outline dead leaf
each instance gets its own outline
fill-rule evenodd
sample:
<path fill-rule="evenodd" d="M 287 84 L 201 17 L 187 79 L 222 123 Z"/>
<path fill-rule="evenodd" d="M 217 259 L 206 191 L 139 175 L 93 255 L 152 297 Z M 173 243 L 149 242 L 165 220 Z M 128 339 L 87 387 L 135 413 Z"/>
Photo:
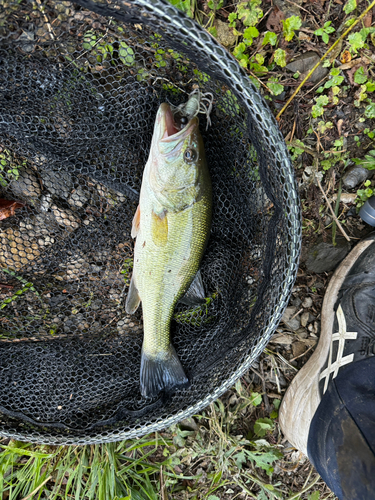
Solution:
<path fill-rule="evenodd" d="M 356 65 L 351 68 L 347 73 L 348 78 L 351 85 L 354 86 L 358 87 L 359 83 L 358 85 L 354 80 L 354 76 L 355 72 L 359 69 L 360 66 L 362 66 L 366 74 L 367 72 L 367 67 L 361 64 L 362 65 Z"/>
<path fill-rule="evenodd" d="M 334 61 L 339 55 L 342 49 L 342 40 L 340 40 L 337 45 L 332 51 L 330 54 L 329 58 L 331 63 L 335 62 Z"/>
<path fill-rule="evenodd" d="M 283 27 L 281 21 L 285 19 L 285 16 L 283 12 L 276 6 L 275 6 L 269 16 L 266 24 L 267 30 L 272 31 L 278 33 L 282 31 Z"/>
<path fill-rule="evenodd" d="M 364 27 L 368 28 L 371 27 L 372 23 L 372 11 L 370 10 L 366 15 L 363 20 Z"/>
<path fill-rule="evenodd" d="M 346 64 L 350 62 L 352 59 L 352 58 L 351 54 L 349 50 L 345 50 L 341 55 L 340 60 L 342 64 Z"/>
<path fill-rule="evenodd" d="M 18 201 L 12 200 L 0 199 L 0 220 L 3 220 L 14 215 L 15 215 L 15 211 L 17 208 L 21 208 L 26 205 L 25 204 L 25 203 Z"/>
<path fill-rule="evenodd" d="M 342 70 L 346 70 L 350 69 L 355 66 L 360 66 L 358 65 L 363 64 L 362 58 L 355 58 L 357 59 L 353 59 L 349 62 L 341 65 L 338 69 Z"/>
<path fill-rule="evenodd" d="M 339 136 L 341 136 L 342 132 L 342 128 L 344 123 L 344 120 L 343 119 L 339 119 L 337 122 L 337 127 Z"/>

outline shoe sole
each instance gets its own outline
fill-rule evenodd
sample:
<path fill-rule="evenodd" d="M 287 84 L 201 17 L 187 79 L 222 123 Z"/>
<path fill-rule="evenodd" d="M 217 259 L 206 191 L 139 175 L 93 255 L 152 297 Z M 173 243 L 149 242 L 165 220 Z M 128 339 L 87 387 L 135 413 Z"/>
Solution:
<path fill-rule="evenodd" d="M 279 414 L 279 422 L 283 433 L 289 442 L 296 448 L 301 451 L 307 456 L 307 446 L 309 430 L 312 419 L 321 400 L 319 389 L 319 376 L 328 357 L 333 329 L 334 317 L 334 307 L 336 303 L 339 291 L 348 273 L 358 258 L 375 240 L 375 235 L 357 244 L 336 270 L 331 279 L 326 291 L 323 303 L 321 317 L 321 333 L 316 349 L 311 357 L 294 378 L 283 399 Z"/>

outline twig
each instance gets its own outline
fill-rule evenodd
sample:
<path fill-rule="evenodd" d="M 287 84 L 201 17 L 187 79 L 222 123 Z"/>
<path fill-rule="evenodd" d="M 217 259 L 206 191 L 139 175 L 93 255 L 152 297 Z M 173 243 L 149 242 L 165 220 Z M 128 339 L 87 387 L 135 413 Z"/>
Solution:
<path fill-rule="evenodd" d="M 294 361 L 307 354 L 312 348 L 316 346 L 316 344 L 315 344 L 311 346 L 305 351 L 301 354 L 289 360 L 289 362 L 290 362 Z"/>
<path fill-rule="evenodd" d="M 320 476 L 318 473 L 315 478 L 310 485 L 307 486 L 297 493 L 288 498 L 287 500 L 294 500 L 298 498 L 304 493 L 308 491 L 310 489 L 319 481 L 320 477 Z"/>
<path fill-rule="evenodd" d="M 336 216 L 326 195 L 322 187 L 318 177 L 319 176 L 315 175 L 315 178 L 320 189 L 322 193 L 331 212 L 332 216 L 345 239 L 350 242 L 350 238 L 346 233 L 337 217 Z"/>
<path fill-rule="evenodd" d="M 27 500 L 31 498 L 51 479 L 52 479 L 52 475 L 51 475 L 45 479 L 42 483 L 29 494 L 21 500 Z"/>
<path fill-rule="evenodd" d="M 311 76 L 319 66 L 333 50 L 350 32 L 365 16 L 375 5 L 375 0 L 368 6 L 368 7 L 348 29 L 346 30 L 326 52 L 319 61 L 310 71 L 297 88 L 293 94 L 288 100 L 287 102 L 277 115 L 275 119 L 279 120 L 282 114 L 292 101 L 306 82 Z"/>

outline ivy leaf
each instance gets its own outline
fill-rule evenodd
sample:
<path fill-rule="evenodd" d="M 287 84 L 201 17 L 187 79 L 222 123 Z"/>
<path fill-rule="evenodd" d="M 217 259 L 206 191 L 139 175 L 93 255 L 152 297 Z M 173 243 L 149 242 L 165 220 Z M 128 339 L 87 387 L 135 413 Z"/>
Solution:
<path fill-rule="evenodd" d="M 327 105 L 329 101 L 328 96 L 324 95 L 322 95 L 316 98 L 315 97 L 316 103 L 312 108 L 312 117 L 315 118 L 320 116 L 324 114 L 324 109 L 323 107 Z"/>
<path fill-rule="evenodd" d="M 271 46 L 275 46 L 277 42 L 277 37 L 276 33 L 268 31 L 267 31 L 264 36 L 262 43 L 262 45 L 266 45 L 268 42 Z"/>
<path fill-rule="evenodd" d="M 253 26 L 246 28 L 243 34 L 245 44 L 247 45 L 251 45 L 253 43 L 253 39 L 259 36 L 259 32 L 257 28 Z"/>
<path fill-rule="evenodd" d="M 375 118 L 375 102 L 371 102 L 365 109 L 364 115 L 365 113 L 366 118 L 372 119 Z"/>
<path fill-rule="evenodd" d="M 280 94 L 284 91 L 284 86 L 281 84 L 277 82 L 279 81 L 275 78 L 271 78 L 267 81 L 267 85 L 270 90 L 271 90 L 272 94 L 276 96 Z"/>
<path fill-rule="evenodd" d="M 356 32 L 358 33 L 351 34 L 348 36 L 348 40 L 353 51 L 354 51 L 356 54 L 358 49 L 363 48 L 365 43 L 360 33 Z"/>
<path fill-rule="evenodd" d="M 250 0 L 250 2 L 243 2 L 238 5 L 237 10 L 238 14 L 238 18 L 243 22 L 244 26 L 254 26 L 263 15 L 263 11 L 259 7 L 261 0 Z"/>
<path fill-rule="evenodd" d="M 299 29 L 302 25 L 302 21 L 300 17 L 298 16 L 292 16 L 283 21 L 282 19 L 284 36 L 287 41 L 291 41 L 293 39 L 294 35 L 294 31 Z"/>
<path fill-rule="evenodd" d="M 356 9 L 357 5 L 357 1 L 355 0 L 348 0 L 347 4 L 343 8 L 346 14 L 350 14 L 352 11 Z"/>
<path fill-rule="evenodd" d="M 367 75 L 366 75 L 363 67 L 362 66 L 355 72 L 354 77 L 354 79 L 355 83 L 360 84 L 364 84 L 367 80 Z"/>
<path fill-rule="evenodd" d="M 229 26 L 231 27 L 235 27 L 236 23 L 235 20 L 236 22 L 237 17 L 237 13 L 234 12 L 229 14 L 228 19 L 230 21 Z"/>
<path fill-rule="evenodd" d="M 286 52 L 282 49 L 277 49 L 274 53 L 274 59 L 276 63 L 277 64 L 281 67 L 285 67 L 286 65 Z"/>

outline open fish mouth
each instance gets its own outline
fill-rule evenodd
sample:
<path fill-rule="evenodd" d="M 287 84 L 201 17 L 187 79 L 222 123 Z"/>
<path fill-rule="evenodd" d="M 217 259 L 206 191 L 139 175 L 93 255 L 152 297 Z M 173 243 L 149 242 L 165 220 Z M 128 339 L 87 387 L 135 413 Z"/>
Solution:
<path fill-rule="evenodd" d="M 161 106 L 161 121 L 164 121 L 164 132 L 161 139 L 161 142 L 166 143 L 174 141 L 179 141 L 184 139 L 193 132 L 194 128 L 198 125 L 198 118 L 193 118 L 181 129 L 176 125 L 173 114 L 169 105 L 164 102 Z"/>

